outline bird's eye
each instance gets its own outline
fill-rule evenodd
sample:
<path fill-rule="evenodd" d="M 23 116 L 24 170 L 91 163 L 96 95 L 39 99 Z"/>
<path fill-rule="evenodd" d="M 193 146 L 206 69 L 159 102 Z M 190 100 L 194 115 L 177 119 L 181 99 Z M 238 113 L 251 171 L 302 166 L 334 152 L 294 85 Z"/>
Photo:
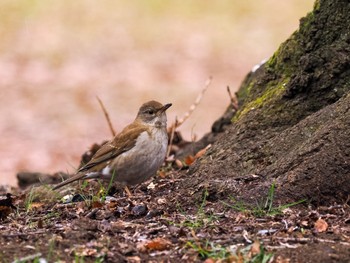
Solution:
<path fill-rule="evenodd" d="M 150 115 L 154 115 L 154 110 L 150 109 L 148 111 L 147 109 L 147 113 Z"/>

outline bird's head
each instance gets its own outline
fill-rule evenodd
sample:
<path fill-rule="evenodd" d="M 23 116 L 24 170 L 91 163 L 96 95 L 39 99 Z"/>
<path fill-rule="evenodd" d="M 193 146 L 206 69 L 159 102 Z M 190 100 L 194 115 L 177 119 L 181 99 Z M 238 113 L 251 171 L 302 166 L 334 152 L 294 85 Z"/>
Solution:
<path fill-rule="evenodd" d="M 151 101 L 144 103 L 140 108 L 136 119 L 146 124 L 151 125 L 157 127 L 166 127 L 167 123 L 166 110 L 173 104 L 169 103 L 164 105 L 156 101 Z"/>

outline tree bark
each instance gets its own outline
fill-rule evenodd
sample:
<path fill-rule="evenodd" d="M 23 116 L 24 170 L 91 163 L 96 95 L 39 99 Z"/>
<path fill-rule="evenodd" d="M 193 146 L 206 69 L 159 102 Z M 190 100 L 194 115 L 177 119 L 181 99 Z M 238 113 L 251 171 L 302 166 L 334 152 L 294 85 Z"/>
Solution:
<path fill-rule="evenodd" d="M 346 201 L 350 191 L 350 42 L 350 2 L 346 0 L 321 0 L 315 2 L 314 10 L 301 20 L 299 29 L 285 42 L 279 48 L 271 58 L 254 72 L 249 73 L 237 93 L 240 108 L 224 131 L 216 137 L 213 145 L 204 156 L 195 162 L 190 168 L 191 180 L 184 181 L 182 187 L 189 188 L 189 194 L 200 193 L 203 188 L 209 189 L 209 198 L 216 199 L 232 196 L 239 198 L 255 200 L 266 193 L 272 182 L 276 183 L 276 198 L 283 202 L 297 201 L 305 198 L 314 204 L 323 204 Z"/>

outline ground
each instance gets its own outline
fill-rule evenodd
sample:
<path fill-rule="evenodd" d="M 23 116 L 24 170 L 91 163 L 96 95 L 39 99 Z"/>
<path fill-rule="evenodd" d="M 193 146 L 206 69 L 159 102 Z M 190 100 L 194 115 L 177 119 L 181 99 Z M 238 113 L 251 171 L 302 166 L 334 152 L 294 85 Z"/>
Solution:
<path fill-rule="evenodd" d="M 104 194 L 102 185 L 92 182 L 88 185 L 74 185 L 54 195 L 48 187 L 41 186 L 22 195 L 18 189 L 13 189 L 11 193 L 19 195 L 11 202 L 18 208 L 8 215 L 2 210 L 0 245 L 3 249 L 0 253 L 1 262 L 12 262 L 17 259 L 23 259 L 16 262 L 37 262 L 38 258 L 43 258 L 50 262 L 176 262 L 217 262 L 278 262 L 350 262 L 350 207 L 341 203 L 326 207 L 316 207 L 308 206 L 304 203 L 294 206 L 287 204 L 273 204 L 273 186 L 262 200 L 256 200 L 255 206 L 234 200 L 234 196 L 227 196 L 220 199 L 212 200 L 209 190 L 204 190 L 201 199 L 193 200 L 186 189 L 180 188 L 184 180 L 189 180 L 187 169 L 177 170 L 168 167 L 167 171 L 134 189 L 131 197 L 126 196 L 123 190 L 113 188 L 109 190 L 112 196 Z M 58 198 L 69 193 L 75 194 L 75 202 L 64 203 Z M 82 200 L 78 194 L 85 195 L 86 200 Z"/>

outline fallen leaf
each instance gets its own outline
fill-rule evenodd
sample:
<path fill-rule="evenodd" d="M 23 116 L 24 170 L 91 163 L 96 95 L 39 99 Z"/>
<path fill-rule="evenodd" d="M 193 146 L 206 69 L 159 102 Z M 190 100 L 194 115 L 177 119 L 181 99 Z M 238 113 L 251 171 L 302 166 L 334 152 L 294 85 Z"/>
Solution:
<path fill-rule="evenodd" d="M 97 255 L 98 252 L 97 249 L 93 248 L 87 248 L 83 246 L 79 246 L 81 247 L 76 247 L 73 251 L 72 249 L 72 254 L 76 255 L 74 256 L 85 257 L 91 257 Z"/>
<path fill-rule="evenodd" d="M 192 155 L 188 155 L 190 156 L 185 157 L 184 161 L 186 165 L 190 166 L 195 160 L 195 159 Z"/>
<path fill-rule="evenodd" d="M 195 156 L 194 158 L 197 159 L 205 154 L 208 148 L 209 149 L 211 146 L 211 144 L 208 145 L 204 148 L 198 151 Z"/>
<path fill-rule="evenodd" d="M 144 246 L 147 249 L 153 251 L 155 250 L 160 251 L 167 249 L 171 246 L 171 242 L 169 240 L 162 238 L 156 238 L 146 243 Z"/>
<path fill-rule="evenodd" d="M 7 216 L 14 210 L 10 207 L 6 206 L 0 206 L 0 219 L 2 220 L 7 218 Z"/>
<path fill-rule="evenodd" d="M 156 183 L 155 185 L 152 181 L 147 187 L 147 189 L 151 190 L 154 189 L 155 189 L 156 185 Z"/>
<path fill-rule="evenodd" d="M 34 202 L 30 204 L 29 209 L 30 210 L 34 210 L 32 209 L 39 210 L 45 205 L 45 203 L 39 202 L 38 202 Z"/>
<path fill-rule="evenodd" d="M 97 201 L 93 201 L 91 205 L 92 208 L 102 208 L 103 206 L 103 204 L 101 202 Z"/>
<path fill-rule="evenodd" d="M 215 260 L 211 258 L 207 258 L 204 262 L 205 263 L 215 263 L 216 261 Z"/>
<path fill-rule="evenodd" d="M 250 251 L 253 256 L 259 254 L 260 252 L 260 242 L 257 240 L 255 240 L 251 247 Z"/>
<path fill-rule="evenodd" d="M 137 256 L 128 256 L 130 257 L 126 257 L 127 261 L 127 262 L 132 263 L 137 263 L 141 262 L 141 258 Z"/>
<path fill-rule="evenodd" d="M 162 204 L 166 204 L 167 202 L 166 198 L 160 198 L 157 200 L 157 204 L 161 205 Z"/>
<path fill-rule="evenodd" d="M 301 225 L 305 227 L 309 226 L 308 225 L 308 221 L 305 220 L 301 222 Z"/>
<path fill-rule="evenodd" d="M 39 218 L 39 219 L 37 223 L 38 228 L 41 229 L 44 227 L 43 221 L 42 218 Z"/>
<path fill-rule="evenodd" d="M 315 223 L 314 227 L 316 231 L 320 233 L 325 232 L 328 228 L 328 223 L 324 220 L 320 218 L 315 222 Z"/>
<path fill-rule="evenodd" d="M 181 169 L 182 169 L 184 165 L 183 164 L 179 159 L 176 159 L 175 162 L 176 166 Z"/>
<path fill-rule="evenodd" d="M 165 178 L 166 176 L 166 175 L 165 171 L 162 170 L 158 172 L 158 176 L 162 177 L 160 178 Z"/>
<path fill-rule="evenodd" d="M 277 263 L 289 263 L 290 262 L 290 258 L 283 258 L 282 256 L 278 256 L 275 261 Z"/>

